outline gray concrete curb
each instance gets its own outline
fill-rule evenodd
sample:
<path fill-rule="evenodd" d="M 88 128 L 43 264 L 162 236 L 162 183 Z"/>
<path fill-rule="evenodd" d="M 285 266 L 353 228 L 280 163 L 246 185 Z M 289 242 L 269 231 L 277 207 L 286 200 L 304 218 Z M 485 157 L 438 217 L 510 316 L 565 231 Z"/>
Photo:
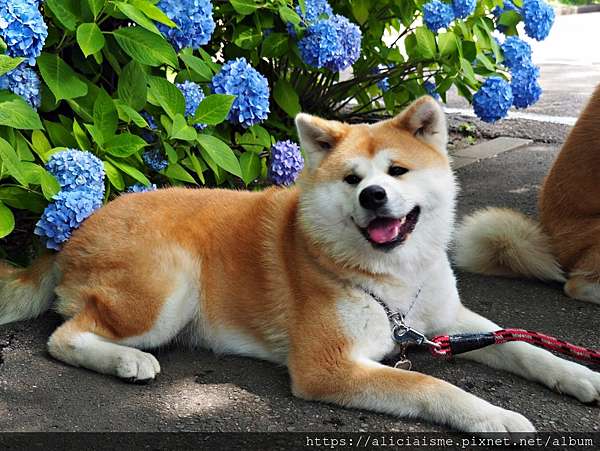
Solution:
<path fill-rule="evenodd" d="M 587 13 L 600 12 L 600 4 L 593 4 L 589 5 L 571 6 L 566 5 L 560 6 L 553 5 L 556 15 L 567 15 Z"/>
<path fill-rule="evenodd" d="M 494 157 L 499 154 L 522 147 L 526 145 L 531 144 L 534 140 L 508 137 L 498 137 L 498 138 L 458 150 L 451 155 L 452 167 L 455 170 L 474 163 L 480 160 Z"/>

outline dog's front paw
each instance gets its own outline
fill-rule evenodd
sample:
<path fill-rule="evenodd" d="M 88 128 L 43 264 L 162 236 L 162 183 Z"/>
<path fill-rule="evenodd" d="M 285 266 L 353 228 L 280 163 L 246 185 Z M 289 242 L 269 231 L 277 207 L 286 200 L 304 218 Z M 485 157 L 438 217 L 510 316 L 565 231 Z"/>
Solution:
<path fill-rule="evenodd" d="M 505 433 L 535 433 L 535 428 L 529 420 L 521 414 L 494 406 L 491 408 L 467 425 L 466 431 L 476 433 L 500 432 Z"/>
<path fill-rule="evenodd" d="M 135 349 L 130 348 L 116 357 L 115 374 L 119 377 L 135 383 L 146 383 L 154 379 L 160 371 L 160 366 L 156 358 L 151 354 Z"/>
<path fill-rule="evenodd" d="M 572 396 L 584 403 L 600 403 L 600 373 L 595 372 L 584 366 L 571 362 L 567 362 L 566 368 L 562 368 L 559 374 L 555 375 L 555 381 L 553 387 L 557 392 Z"/>

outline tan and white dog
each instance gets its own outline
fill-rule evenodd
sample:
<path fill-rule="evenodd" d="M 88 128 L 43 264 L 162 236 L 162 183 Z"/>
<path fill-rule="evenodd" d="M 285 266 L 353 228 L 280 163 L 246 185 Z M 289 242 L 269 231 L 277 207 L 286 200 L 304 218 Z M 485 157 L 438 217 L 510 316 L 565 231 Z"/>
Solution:
<path fill-rule="evenodd" d="M 489 275 L 520 276 L 556 281 L 564 283 L 564 292 L 572 298 L 600 305 L 600 89 L 599 85 L 567 138 L 542 187 L 539 200 L 540 223 L 519 212 L 502 208 L 490 208 L 479 211 L 465 218 L 457 233 L 456 261 L 458 265 L 470 271 Z"/>
<path fill-rule="evenodd" d="M 376 293 L 398 312 L 405 312 L 415 303 L 405 321 L 411 326 L 428 334 L 491 331 L 499 327 L 461 305 L 446 250 L 453 224 L 456 186 L 446 153 L 447 131 L 442 109 L 431 97 L 421 98 L 395 118 L 372 125 L 350 125 L 301 114 L 295 119 L 308 164 L 296 188 L 247 192 L 201 189 L 168 189 L 147 193 L 124 195 L 93 214 L 73 236 L 57 256 L 41 259 L 28 270 L 4 270 L 1 298 L 0 324 L 33 316 L 49 308 L 55 291 L 57 298 L 54 308 L 69 319 L 51 335 L 47 346 L 52 356 L 70 364 L 135 381 L 153 380 L 160 371 L 159 362 L 148 350 L 182 336 L 194 343 L 221 352 L 252 356 L 288 366 L 295 396 L 392 414 L 426 419 L 466 431 L 533 431 L 533 425 L 521 415 L 495 406 L 448 383 L 423 374 L 385 366 L 378 362 L 396 350 L 385 311 L 365 290 Z M 469 353 L 465 357 L 521 375 L 587 403 L 600 399 L 600 375 L 583 366 L 562 359 L 527 344 L 511 343 Z"/>

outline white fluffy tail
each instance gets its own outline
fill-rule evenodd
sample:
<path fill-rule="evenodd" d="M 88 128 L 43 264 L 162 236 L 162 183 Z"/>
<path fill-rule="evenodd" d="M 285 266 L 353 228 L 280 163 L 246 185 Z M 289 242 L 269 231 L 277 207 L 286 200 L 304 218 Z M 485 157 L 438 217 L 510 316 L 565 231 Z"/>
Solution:
<path fill-rule="evenodd" d="M 509 276 L 522 276 L 544 280 L 565 281 L 565 276 L 552 252 L 550 240 L 537 222 L 521 213 L 509 209 L 489 208 L 477 212 L 465 218 L 457 230 L 456 239 L 456 262 L 458 266 L 472 272 L 490 275 Z"/>
<path fill-rule="evenodd" d="M 58 271 L 55 266 L 53 256 L 45 255 L 35 261 L 31 267 L 25 269 L 15 268 L 0 262 L 0 325 L 36 317 L 50 308 L 54 295 L 54 289 L 58 281 Z"/>

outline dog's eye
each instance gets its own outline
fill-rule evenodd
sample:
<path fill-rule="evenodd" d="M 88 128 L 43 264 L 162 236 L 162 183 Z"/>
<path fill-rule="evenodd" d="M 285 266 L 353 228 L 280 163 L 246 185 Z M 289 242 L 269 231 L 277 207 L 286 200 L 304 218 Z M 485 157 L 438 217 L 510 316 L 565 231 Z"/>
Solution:
<path fill-rule="evenodd" d="M 347 175 L 344 179 L 345 182 L 351 185 L 357 185 L 359 182 L 360 184 L 361 179 L 360 177 L 354 174 L 349 174 L 351 175 Z"/>
<path fill-rule="evenodd" d="M 390 176 L 394 176 L 395 177 L 400 176 L 408 172 L 408 169 L 400 166 L 391 166 L 388 172 Z"/>

